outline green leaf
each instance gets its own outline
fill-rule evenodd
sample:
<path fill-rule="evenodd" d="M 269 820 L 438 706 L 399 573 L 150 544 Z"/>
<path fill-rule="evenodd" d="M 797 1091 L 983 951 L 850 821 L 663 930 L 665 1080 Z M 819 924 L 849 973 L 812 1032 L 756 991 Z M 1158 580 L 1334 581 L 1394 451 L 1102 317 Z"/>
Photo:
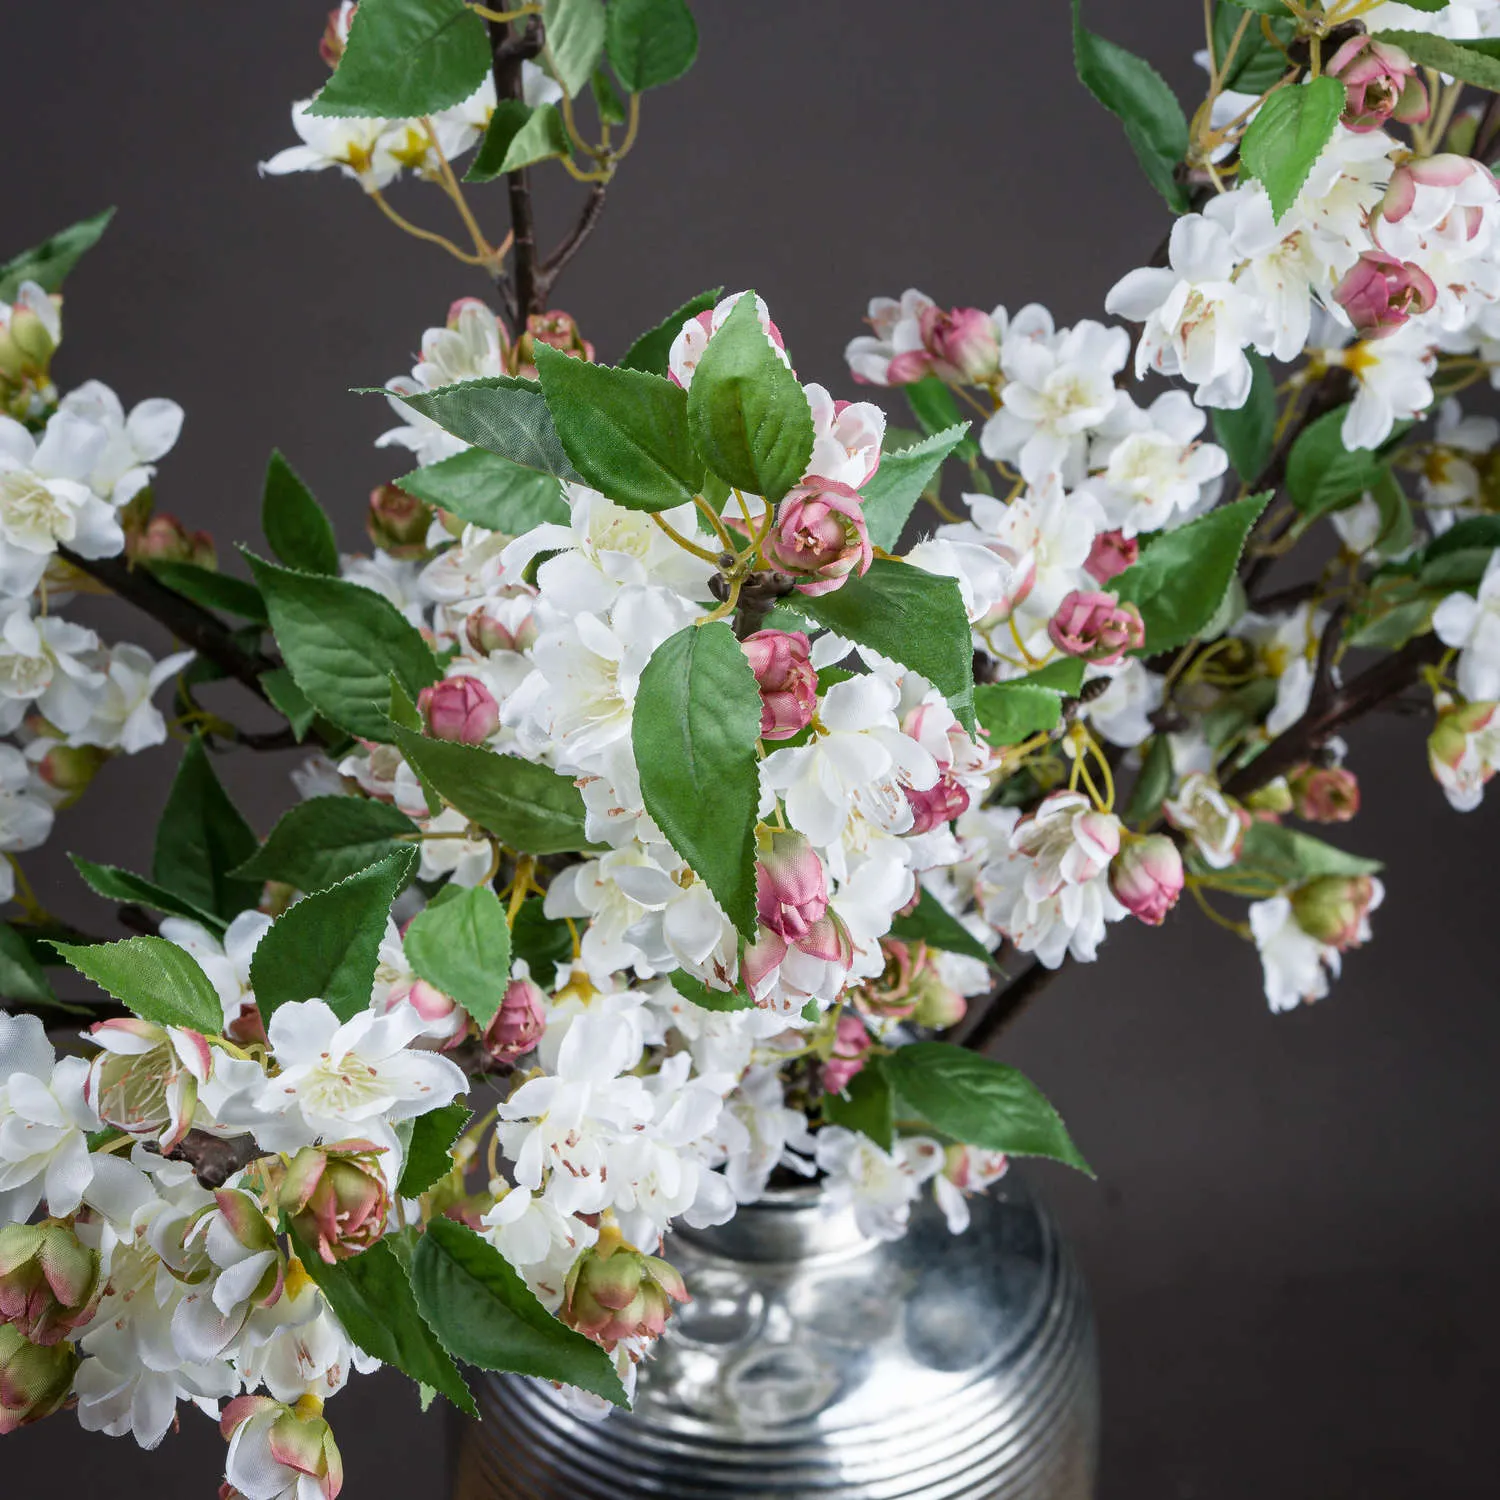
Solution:
<path fill-rule="evenodd" d="M 1049 688 L 1066 696 L 1077 697 L 1081 690 L 1085 668 L 1084 661 L 1075 657 L 1062 656 L 1017 681 L 1018 685 Z"/>
<path fill-rule="evenodd" d="M 934 948 L 970 957 L 993 967 L 995 957 L 929 892 L 922 888 L 917 904 L 912 911 L 897 916 L 892 923 L 891 936 L 906 942 L 923 942 Z"/>
<path fill-rule="evenodd" d="M 698 50 L 697 26 L 685 0 L 613 0 L 608 9 L 607 44 L 611 64 L 626 89 L 635 94 L 676 81 L 691 68 Z"/>
<path fill-rule="evenodd" d="M 230 801 L 211 764 L 202 738 L 195 736 L 186 746 L 157 831 L 152 867 L 153 881 L 192 905 L 227 920 L 258 902 L 261 885 L 230 874 L 255 852 L 258 842 L 257 835 Z"/>
<path fill-rule="evenodd" d="M 1075 66 L 1080 79 L 1099 102 L 1119 119 L 1146 175 L 1176 213 L 1188 211 L 1187 195 L 1173 173 L 1188 151 L 1188 123 L 1172 90 L 1148 62 L 1083 27 L 1079 0 L 1072 0 Z"/>
<path fill-rule="evenodd" d="M 606 32 L 605 6 L 599 0 L 542 0 L 542 12 L 548 53 L 553 74 L 568 96 L 576 98 L 590 78 L 604 49 Z"/>
<path fill-rule="evenodd" d="M 501 375 L 462 382 L 419 393 L 394 393 L 407 405 L 462 440 L 512 461 L 517 465 L 569 481 L 581 479 L 564 452 L 538 382 Z M 373 393 L 388 396 L 393 393 L 382 388 Z"/>
<path fill-rule="evenodd" d="M 688 393 L 689 426 L 695 445 L 711 470 L 732 486 L 764 497 L 770 504 L 778 501 L 802 478 L 812 451 L 814 432 L 809 404 L 803 390 L 759 323 L 754 292 L 745 292 L 705 347 Z"/>
<path fill-rule="evenodd" d="M 885 1062 L 892 1086 L 903 1102 L 943 1134 L 959 1142 L 1011 1155 L 1047 1157 L 1093 1175 L 1069 1136 L 1061 1118 L 1039 1090 L 1019 1072 L 964 1048 L 938 1042 L 924 1042 L 898 1048 Z"/>
<path fill-rule="evenodd" d="M 258 590 L 248 581 L 195 564 L 177 561 L 155 560 L 147 564 L 151 573 L 173 591 L 207 608 L 236 615 L 259 624 L 267 623 L 267 612 Z"/>
<path fill-rule="evenodd" d="M 346 1333 L 361 1350 L 447 1396 L 454 1405 L 473 1418 L 480 1416 L 469 1390 L 439 1336 L 422 1311 L 414 1289 L 390 1240 L 382 1240 L 355 1256 L 329 1264 L 292 1233 L 300 1262 L 324 1294 Z"/>
<path fill-rule="evenodd" d="M 654 512 L 689 503 L 702 487 L 705 466 L 695 449 L 688 430 L 688 393 L 662 376 L 587 363 L 538 344 L 535 356 L 543 392 L 567 457 L 589 485 L 626 509 Z"/>
<path fill-rule="evenodd" d="M 958 425 L 968 426 L 960 413 L 952 390 L 938 377 L 926 376 L 922 380 L 906 385 L 903 389 L 909 406 L 924 435 L 934 436 Z M 972 437 L 965 435 L 956 448 L 957 455 L 967 463 L 979 456 L 978 444 Z"/>
<path fill-rule="evenodd" d="M 1299 434 L 1290 452 L 1287 468 L 1287 490 L 1296 508 L 1309 519 L 1337 507 L 1339 503 L 1372 487 L 1387 468 L 1388 460 L 1380 450 L 1362 449 L 1347 451 L 1340 432 L 1348 408 L 1347 404 L 1318 418 Z"/>
<path fill-rule="evenodd" d="M 262 528 L 273 553 L 287 566 L 304 572 L 336 576 L 339 571 L 339 551 L 331 523 L 318 501 L 279 451 L 273 451 L 267 470 L 262 507 Z"/>
<path fill-rule="evenodd" d="M 756 748 L 761 720 L 761 695 L 744 651 L 726 621 L 687 626 L 656 648 L 641 674 L 632 723 L 632 740 L 644 805 L 678 854 L 702 878 L 736 927 L 748 936 L 755 933 L 755 832 L 760 789 Z"/>
<path fill-rule="evenodd" d="M 296 572 L 247 554 L 256 580 L 266 600 L 276 641 L 297 686 L 321 715 L 353 735 L 379 741 L 389 740 L 390 679 L 394 675 L 412 699 L 442 674 L 424 637 L 395 607 L 374 591 L 340 579 Z"/>
<path fill-rule="evenodd" d="M 1377 874 L 1382 868 L 1381 862 L 1347 853 L 1315 837 L 1280 825 L 1255 821 L 1246 831 L 1236 869 L 1261 874 L 1279 885 L 1290 886 L 1326 876 L 1354 877 Z"/>
<path fill-rule="evenodd" d="M 221 918 L 174 893 L 138 875 L 118 867 L 95 863 L 70 852 L 69 857 L 83 879 L 96 893 L 108 900 L 142 905 L 160 911 L 169 916 L 184 918 L 198 923 L 217 935 L 222 933 L 226 924 Z"/>
<path fill-rule="evenodd" d="M 41 965 L 23 936 L 10 923 L 0 923 L 0 1004 L 19 1003 L 38 1005 L 57 1005 L 58 1001 Z"/>
<path fill-rule="evenodd" d="M 929 573 L 913 565 L 877 558 L 862 578 L 850 577 L 839 590 L 817 597 L 800 597 L 796 609 L 836 634 L 887 656 L 924 676 L 945 695 L 956 717 L 972 735 L 976 731 L 972 637 L 958 584 L 954 579 Z"/>
<path fill-rule="evenodd" d="M 545 914 L 543 897 L 529 897 L 521 904 L 511 928 L 513 960 L 524 960 L 532 977 L 545 987 L 550 989 L 555 967 L 570 962 L 573 956 L 572 936 L 566 920 L 548 918 Z"/>
<path fill-rule="evenodd" d="M 260 674 L 258 679 L 273 707 L 287 719 L 295 738 L 299 742 L 304 738 L 317 717 L 316 710 L 296 683 L 290 672 L 284 667 L 278 667 Z"/>
<path fill-rule="evenodd" d="M 1294 84 L 1272 93 L 1263 103 L 1247 129 L 1240 145 L 1241 179 L 1258 178 L 1267 190 L 1277 222 L 1283 217 L 1296 200 L 1312 168 L 1332 136 L 1346 102 L 1346 87 L 1338 80 L 1325 75 L 1302 85 Z"/>
<path fill-rule="evenodd" d="M 1248 535 L 1269 500 L 1268 492 L 1227 504 L 1177 529 L 1160 535 L 1134 565 L 1112 579 L 1109 586 L 1123 602 L 1135 603 L 1145 622 L 1145 645 L 1137 655 L 1149 655 L 1179 647 L 1195 637 L 1211 621 L 1233 580 Z"/>
<path fill-rule="evenodd" d="M 471 1230 L 444 1217 L 430 1220 L 414 1254 L 412 1282 L 419 1308 L 438 1337 L 456 1357 L 481 1369 L 529 1375 L 577 1386 L 624 1408 L 629 1403 L 610 1358 L 600 1347 L 549 1314 L 502 1255 Z"/>
<path fill-rule="evenodd" d="M 508 982 L 511 959 L 511 938 L 504 908 L 493 890 L 483 886 L 460 891 L 440 905 L 430 905 L 414 918 L 405 932 L 404 945 L 407 958 L 417 975 L 462 1006 L 482 1030 L 488 1026 L 498 1011 Z"/>
<path fill-rule="evenodd" d="M 491 68 L 491 53 L 484 21 L 461 0 L 363 0 L 356 11 L 347 44 L 334 73 L 308 110 L 314 116 L 402 119 L 432 115 L 465 101 L 482 85 Z"/>
<path fill-rule="evenodd" d="M 1231 0 L 1218 4 L 1214 19 L 1214 57 L 1221 63 L 1229 56 L 1228 68 L 1222 73 L 1221 82 L 1224 88 L 1256 95 L 1266 92 L 1284 76 L 1289 67 L 1284 53 L 1266 39 L 1259 24 L 1252 22 L 1247 26 L 1231 58 L 1228 51 L 1245 13 Z M 1283 48 L 1289 46 L 1295 34 L 1295 23 L 1284 13 L 1270 24 Z"/>
<path fill-rule="evenodd" d="M 907 447 L 883 453 L 879 467 L 860 492 L 864 500 L 863 511 L 871 543 L 887 552 L 894 549 L 914 506 L 938 473 L 944 460 L 957 449 L 966 437 L 968 424 L 964 423 L 943 430 Z"/>
<path fill-rule="evenodd" d="M 571 149 L 563 117 L 553 104 L 532 107 L 519 100 L 507 99 L 499 102 L 492 115 L 480 148 L 464 178 L 466 182 L 481 183 L 545 160 L 569 156 Z"/>
<path fill-rule="evenodd" d="M 677 970 L 668 976 L 673 988 L 688 1001 L 706 1010 L 722 1012 L 745 1010 L 752 1007 L 752 1000 L 742 989 L 736 989 L 728 991 L 713 989 L 685 971 Z"/>
<path fill-rule="evenodd" d="M 295 806 L 285 813 L 265 841 L 235 872 L 248 879 L 281 881 L 306 893 L 321 891 L 400 851 L 416 832 L 416 825 L 400 809 L 380 801 L 334 795 L 316 797 Z"/>
<path fill-rule="evenodd" d="M 1391 557 L 1405 552 L 1412 546 L 1415 531 L 1410 502 L 1403 488 L 1388 467 L 1371 488 L 1371 493 L 1380 515 L 1381 527 L 1373 545 L 1375 550 L 1383 556 Z"/>
<path fill-rule="evenodd" d="M 1230 3 L 1244 10 L 1252 11 L 1275 18 L 1286 18 L 1290 15 L 1283 0 L 1229 0 Z"/>
<path fill-rule="evenodd" d="M 1392 44 L 1405 51 L 1412 61 L 1492 92 L 1500 92 L 1500 47 L 1495 39 L 1468 39 L 1452 41 L 1429 33 L 1406 30 L 1377 32 L 1375 40 Z"/>
<path fill-rule="evenodd" d="M 471 1118 L 471 1111 L 460 1101 L 456 1101 L 416 1117 L 397 1189 L 398 1197 L 409 1198 L 420 1196 L 451 1171 L 453 1164 L 451 1149 Z"/>
<path fill-rule="evenodd" d="M 996 684 L 982 684 L 975 689 L 975 709 L 979 725 L 988 733 L 991 745 L 997 747 L 1017 744 L 1037 732 L 1054 728 L 1061 722 L 1062 693 L 1018 680 Z"/>
<path fill-rule="evenodd" d="M 38 245 L 12 258 L 0 267 L 0 301 L 14 302 L 24 281 L 34 281 L 50 294 L 60 290 L 67 275 L 87 251 L 93 247 L 103 235 L 116 210 L 111 207 L 92 217 L 78 222 L 50 237 Z"/>
<path fill-rule="evenodd" d="M 723 294 L 723 287 L 717 287 L 699 294 L 677 309 L 659 324 L 636 339 L 620 362 L 619 368 L 639 370 L 663 376 L 668 373 L 670 348 L 686 322 L 717 305 Z"/>
<path fill-rule="evenodd" d="M 590 81 L 590 89 L 594 100 L 596 111 L 602 124 L 611 125 L 621 125 L 626 123 L 627 117 L 626 109 L 606 71 L 603 67 L 595 69 Z"/>
<path fill-rule="evenodd" d="M 883 1150 L 890 1151 L 893 1143 L 894 1096 L 881 1057 L 870 1059 L 841 1094 L 824 1093 L 821 1103 L 824 1117 L 828 1122 L 863 1134 Z"/>
<path fill-rule="evenodd" d="M 1174 770 L 1170 744 L 1167 734 L 1158 734 L 1154 738 L 1135 783 L 1124 816 L 1128 823 L 1142 825 L 1154 820 L 1171 788 Z"/>
<path fill-rule="evenodd" d="M 1264 470 L 1271 456 L 1277 416 L 1277 401 L 1274 382 L 1265 359 L 1252 350 L 1246 353 L 1254 373 L 1250 393 L 1244 405 L 1238 409 L 1214 409 L 1211 413 L 1216 441 L 1226 452 L 1235 471 L 1246 484 L 1253 483 Z"/>
<path fill-rule="evenodd" d="M 183 1027 L 216 1036 L 223 1030 L 223 1011 L 219 996 L 204 971 L 187 951 L 160 937 L 142 936 L 118 942 L 89 945 L 51 944 L 63 959 L 143 1019 L 163 1027 Z"/>
<path fill-rule="evenodd" d="M 343 1022 L 368 1008 L 380 948 L 394 899 L 410 875 L 418 854 L 410 845 L 391 854 L 361 872 L 299 901 L 274 921 L 256 948 L 251 963 L 251 980 L 262 1015 L 268 1021 L 281 1004 L 321 998 Z"/>
<path fill-rule="evenodd" d="M 1349 645 L 1360 648 L 1396 651 L 1416 636 L 1430 631 L 1434 602 L 1433 598 L 1419 598 L 1404 602 L 1370 620 L 1353 631 L 1349 637 Z"/>
<path fill-rule="evenodd" d="M 591 847 L 584 831 L 585 816 L 582 797 L 572 780 L 544 766 L 482 748 L 428 738 L 405 728 L 395 727 L 390 731 L 406 759 L 431 781 L 432 786 L 459 811 L 517 852 L 545 855 L 586 850 Z"/>
<path fill-rule="evenodd" d="M 398 487 L 418 499 L 443 509 L 465 522 L 519 537 L 542 523 L 568 524 L 571 515 L 556 476 L 528 468 L 481 448 L 471 448 L 434 464 L 420 468 L 395 481 Z"/>

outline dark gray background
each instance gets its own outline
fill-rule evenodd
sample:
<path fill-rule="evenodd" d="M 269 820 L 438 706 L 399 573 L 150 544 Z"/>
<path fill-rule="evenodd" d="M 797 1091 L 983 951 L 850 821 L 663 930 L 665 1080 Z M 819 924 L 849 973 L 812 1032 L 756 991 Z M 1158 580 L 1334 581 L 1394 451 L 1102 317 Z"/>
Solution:
<path fill-rule="evenodd" d="M 1185 909 L 1160 934 L 1122 923 L 1096 966 L 1068 974 L 1004 1038 L 1001 1053 L 1035 1077 L 1062 1108 L 1100 1181 L 1037 1171 L 1093 1282 L 1102 1334 L 1105 1407 L 1103 1495 L 1114 1500 L 1283 1500 L 1495 1494 L 1480 1416 L 1496 1395 L 1493 1346 L 1500 1322 L 1492 1246 L 1500 1227 L 1493 811 L 1453 815 L 1426 773 L 1420 722 L 1383 718 L 1353 737 L 1367 808 L 1342 841 L 1392 861 L 1375 938 L 1325 1004 L 1280 1018 L 1265 1010 L 1254 954 Z M 333 176 L 257 181 L 254 163 L 292 141 L 287 107 L 321 82 L 319 0 L 208 7 L 172 0 L 9 7 L 6 31 L 3 255 L 113 201 L 120 217 L 68 288 L 62 382 L 106 378 L 127 401 L 169 393 L 188 408 L 184 438 L 159 475 L 160 504 L 229 541 L 255 535 L 260 475 L 270 447 L 280 445 L 336 515 L 345 545 L 358 546 L 364 494 L 401 462 L 369 445 L 389 420 L 381 404 L 343 392 L 396 374 L 452 298 L 486 289 L 454 262 L 391 231 L 354 185 Z M 702 2 L 702 60 L 686 82 L 647 98 L 640 146 L 619 177 L 601 228 L 557 295 L 607 357 L 704 285 L 755 286 L 767 297 L 806 377 L 851 396 L 840 355 L 870 296 L 915 284 L 948 303 L 1048 302 L 1063 321 L 1097 315 L 1111 281 L 1150 254 L 1167 222 L 1118 130 L 1072 79 L 1064 0 Z M 184 1432 L 155 1455 L 80 1433 L 66 1414 L 8 1439 L 5 1494 L 64 1492 L 195 1497 L 212 1492 L 223 1449 L 209 1422 L 184 1407 Z M 396 1376 L 359 1380 L 330 1405 L 354 1498 L 436 1495 L 445 1427 Z M 103 925 L 62 858 L 64 847 L 142 868 L 173 760 L 164 752 L 111 766 L 34 866 L 46 901 Z M 1201 87 L 1189 53 L 1202 42 L 1195 0 L 1092 0 L 1096 28 L 1152 58 L 1186 99 Z M 289 756 L 241 756 L 223 771 L 262 831 L 286 802 Z M 545 236 L 561 232 L 572 193 L 541 173 Z M 435 191 L 409 187 L 395 201 L 425 223 L 445 219 Z M 504 192 L 491 188 L 477 202 L 499 238 Z M 122 634 L 127 622 L 107 606 L 97 618 Z"/>

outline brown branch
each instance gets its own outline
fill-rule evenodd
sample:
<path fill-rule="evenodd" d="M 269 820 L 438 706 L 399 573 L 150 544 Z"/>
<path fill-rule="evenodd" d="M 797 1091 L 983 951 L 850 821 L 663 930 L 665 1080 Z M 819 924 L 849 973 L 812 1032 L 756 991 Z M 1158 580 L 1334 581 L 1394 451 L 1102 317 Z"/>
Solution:
<path fill-rule="evenodd" d="M 1049 969 L 1039 961 L 1033 961 L 1030 967 L 1013 980 L 1000 979 L 986 997 L 975 1021 L 964 1035 L 960 1044 L 965 1049 L 983 1052 L 999 1035 L 1073 960 L 1066 955 L 1058 968 Z"/>
<path fill-rule="evenodd" d="M 528 316 L 545 310 L 545 289 L 539 286 L 535 224 L 528 170 L 523 168 L 505 174 L 513 234 L 511 279 L 509 285 L 501 283 L 516 334 L 522 332 Z M 523 63 L 540 55 L 544 44 L 543 26 L 539 17 L 530 17 L 515 31 L 510 22 L 492 21 L 488 22 L 497 99 L 524 99 Z"/>
<path fill-rule="evenodd" d="M 195 1128 L 171 1151 L 162 1154 L 153 1143 L 146 1143 L 146 1149 L 164 1155 L 167 1160 L 191 1164 L 199 1184 L 211 1190 L 222 1187 L 229 1178 L 253 1161 L 268 1155 L 249 1133 L 224 1139 Z"/>
<path fill-rule="evenodd" d="M 538 278 L 543 308 L 550 304 L 551 291 L 557 279 L 581 248 L 598 223 L 604 209 L 606 194 L 605 183 L 595 183 L 591 187 L 580 215 L 571 231 L 542 263 Z"/>

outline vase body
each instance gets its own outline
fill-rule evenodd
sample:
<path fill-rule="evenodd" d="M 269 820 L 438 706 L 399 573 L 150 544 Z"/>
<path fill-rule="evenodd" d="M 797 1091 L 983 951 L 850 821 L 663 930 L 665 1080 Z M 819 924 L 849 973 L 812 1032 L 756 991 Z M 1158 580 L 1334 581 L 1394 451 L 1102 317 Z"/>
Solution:
<path fill-rule="evenodd" d="M 956 1237 L 925 1195 L 906 1238 L 890 1244 L 866 1240 L 846 1213 L 828 1214 L 812 1188 L 773 1196 L 713 1230 L 675 1232 L 668 1248 L 694 1299 L 676 1312 L 652 1360 L 642 1368 L 633 1411 L 592 1423 L 574 1416 L 545 1383 L 505 1376 L 485 1377 L 475 1391 L 485 1420 L 466 1429 L 458 1460 L 457 1500 L 618 1500 L 627 1495 L 693 1500 L 1089 1500 L 1094 1491 L 1098 1417 L 1097 1369 L 1091 1317 L 1084 1286 L 1051 1221 L 1013 1172 L 989 1194 L 970 1200 L 974 1224 Z"/>

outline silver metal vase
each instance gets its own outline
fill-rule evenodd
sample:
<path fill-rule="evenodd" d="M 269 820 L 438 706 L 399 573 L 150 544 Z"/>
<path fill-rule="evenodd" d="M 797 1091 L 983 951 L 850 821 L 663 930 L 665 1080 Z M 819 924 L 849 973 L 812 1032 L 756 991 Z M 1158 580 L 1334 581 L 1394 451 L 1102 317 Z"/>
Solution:
<path fill-rule="evenodd" d="M 542 1382 L 491 1376 L 476 1390 L 485 1420 L 467 1427 L 458 1459 L 457 1500 L 619 1500 L 623 1495 L 698 1500 L 1088 1500 L 1094 1492 L 1098 1418 L 1097 1366 L 1091 1316 L 1084 1287 L 1052 1223 L 1013 1171 L 986 1197 L 972 1198 L 973 1227 L 955 1237 L 926 1197 L 906 1238 L 891 1244 L 865 1239 L 847 1213 L 827 1214 L 815 1187 L 774 1195 L 718 1229 L 674 1234 L 669 1253 L 684 1275 L 694 1301 L 677 1311 L 654 1358 L 643 1368 L 634 1409 L 593 1424 L 571 1415 Z"/>

